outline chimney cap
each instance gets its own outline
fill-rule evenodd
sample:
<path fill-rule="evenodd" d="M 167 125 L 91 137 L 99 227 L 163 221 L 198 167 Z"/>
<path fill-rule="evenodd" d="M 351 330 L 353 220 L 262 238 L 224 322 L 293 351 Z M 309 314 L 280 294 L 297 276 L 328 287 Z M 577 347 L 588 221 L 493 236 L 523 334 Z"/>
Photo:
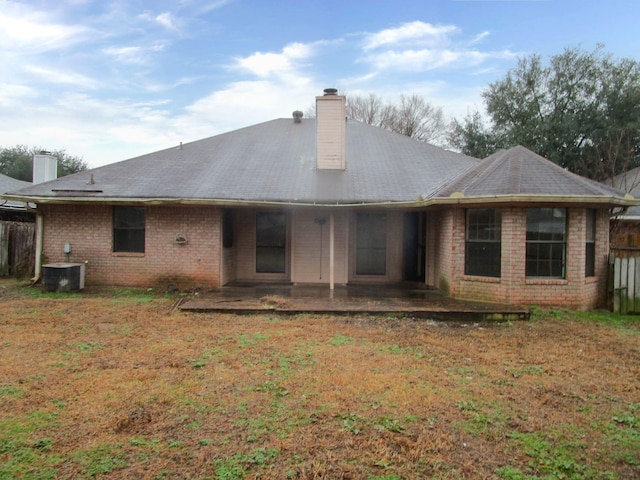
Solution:
<path fill-rule="evenodd" d="M 334 88 L 325 88 L 324 91 L 324 95 L 337 95 L 338 89 Z"/>

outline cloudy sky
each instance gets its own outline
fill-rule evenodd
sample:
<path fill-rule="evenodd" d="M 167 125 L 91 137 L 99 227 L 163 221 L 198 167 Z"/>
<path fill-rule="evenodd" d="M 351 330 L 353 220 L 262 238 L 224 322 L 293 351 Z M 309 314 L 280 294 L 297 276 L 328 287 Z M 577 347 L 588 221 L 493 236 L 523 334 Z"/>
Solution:
<path fill-rule="evenodd" d="M 0 146 L 28 145 L 52 150 L 63 149 L 95 167 L 275 118 L 290 117 L 293 110 L 308 110 L 325 87 L 335 87 L 347 95 L 374 93 L 392 102 L 401 94 L 420 94 L 450 117 L 462 117 L 470 111 L 483 108 L 480 92 L 515 66 L 517 59 L 535 52 L 547 58 L 571 46 L 591 51 L 598 43 L 615 56 L 640 59 L 640 0 L 173 0 L 0 0 Z"/>

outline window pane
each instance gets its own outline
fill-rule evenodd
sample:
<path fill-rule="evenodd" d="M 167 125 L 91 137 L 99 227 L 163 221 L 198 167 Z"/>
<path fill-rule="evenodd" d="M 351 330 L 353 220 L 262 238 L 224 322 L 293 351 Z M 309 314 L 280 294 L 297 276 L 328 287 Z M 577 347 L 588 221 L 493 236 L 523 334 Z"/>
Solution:
<path fill-rule="evenodd" d="M 595 275 L 595 243 L 587 243 L 585 251 L 586 258 L 585 269 L 585 276 L 590 277 Z"/>
<path fill-rule="evenodd" d="M 585 276 L 589 277 L 595 275 L 595 248 L 596 226 L 596 209 L 586 209 L 586 220 L 585 224 L 586 232 L 585 259 Z"/>
<path fill-rule="evenodd" d="M 526 276 L 531 277 L 545 277 L 564 278 L 565 274 L 566 230 L 566 209 L 560 208 L 533 208 L 527 210 L 527 236 L 526 259 Z"/>
<path fill-rule="evenodd" d="M 223 248 L 229 248 L 233 247 L 234 241 L 234 212 L 230 209 L 224 209 L 222 215 L 222 228 Z"/>
<path fill-rule="evenodd" d="M 586 241 L 589 242 L 595 242 L 596 226 L 596 213 L 595 209 L 586 209 Z"/>
<path fill-rule="evenodd" d="M 113 214 L 113 252 L 129 252 L 144 253 L 145 249 L 145 207 L 114 207 Z"/>
<path fill-rule="evenodd" d="M 256 272 L 261 273 L 285 273 L 285 249 L 278 247 L 257 247 L 256 252 Z"/>
<path fill-rule="evenodd" d="M 113 252 L 135 252 L 144 253 L 144 248 L 145 234 L 144 230 L 116 230 L 114 233 L 114 243 Z"/>
<path fill-rule="evenodd" d="M 483 276 L 500 277 L 501 273 L 501 210 L 491 208 L 467 209 L 467 226 L 466 233 L 467 239 L 465 257 L 465 274 Z"/>
<path fill-rule="evenodd" d="M 286 221 L 285 214 L 281 213 L 267 213 L 259 212 L 256 216 L 257 223 L 256 234 L 256 246 L 280 247 L 284 248 L 286 241 Z"/>
<path fill-rule="evenodd" d="M 386 240 L 387 234 L 385 214 L 357 214 L 356 223 L 356 274 L 361 275 L 386 275 Z"/>
<path fill-rule="evenodd" d="M 527 241 L 555 241 L 564 242 L 566 230 L 566 209 L 560 208 L 533 208 L 527 210 Z"/>
<path fill-rule="evenodd" d="M 286 265 L 286 214 L 278 212 L 258 212 L 256 215 L 256 273 L 285 273 Z"/>
<path fill-rule="evenodd" d="M 487 208 L 471 209 L 467 210 L 467 240 L 480 240 L 501 241 L 501 211 L 497 209 Z"/>
<path fill-rule="evenodd" d="M 466 269 L 465 274 L 470 275 L 496 277 L 500 277 L 501 273 L 501 244 L 498 242 L 468 242 L 466 252 Z"/>

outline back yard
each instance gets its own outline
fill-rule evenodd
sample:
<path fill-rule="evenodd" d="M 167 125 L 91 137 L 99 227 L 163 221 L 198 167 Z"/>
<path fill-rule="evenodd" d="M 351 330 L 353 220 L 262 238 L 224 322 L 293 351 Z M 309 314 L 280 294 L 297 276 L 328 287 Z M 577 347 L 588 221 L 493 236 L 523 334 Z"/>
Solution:
<path fill-rule="evenodd" d="M 480 325 L 368 316 L 297 316 L 184 313 L 172 307 L 178 297 L 131 290 L 88 290 L 80 294 L 48 294 L 4 280 L 0 285 L 0 478 L 263 479 L 522 479 L 545 478 L 586 479 L 640 479 L 640 322 L 633 317 L 536 311 L 531 321 Z"/>

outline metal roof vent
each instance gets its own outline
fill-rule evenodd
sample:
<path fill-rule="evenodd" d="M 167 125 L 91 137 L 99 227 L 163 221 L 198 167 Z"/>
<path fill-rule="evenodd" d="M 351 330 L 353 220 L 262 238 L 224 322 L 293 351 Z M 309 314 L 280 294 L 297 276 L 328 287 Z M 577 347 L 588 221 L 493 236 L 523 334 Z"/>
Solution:
<path fill-rule="evenodd" d="M 292 113 L 294 119 L 294 123 L 301 123 L 303 115 L 303 112 L 298 110 L 297 110 Z"/>

